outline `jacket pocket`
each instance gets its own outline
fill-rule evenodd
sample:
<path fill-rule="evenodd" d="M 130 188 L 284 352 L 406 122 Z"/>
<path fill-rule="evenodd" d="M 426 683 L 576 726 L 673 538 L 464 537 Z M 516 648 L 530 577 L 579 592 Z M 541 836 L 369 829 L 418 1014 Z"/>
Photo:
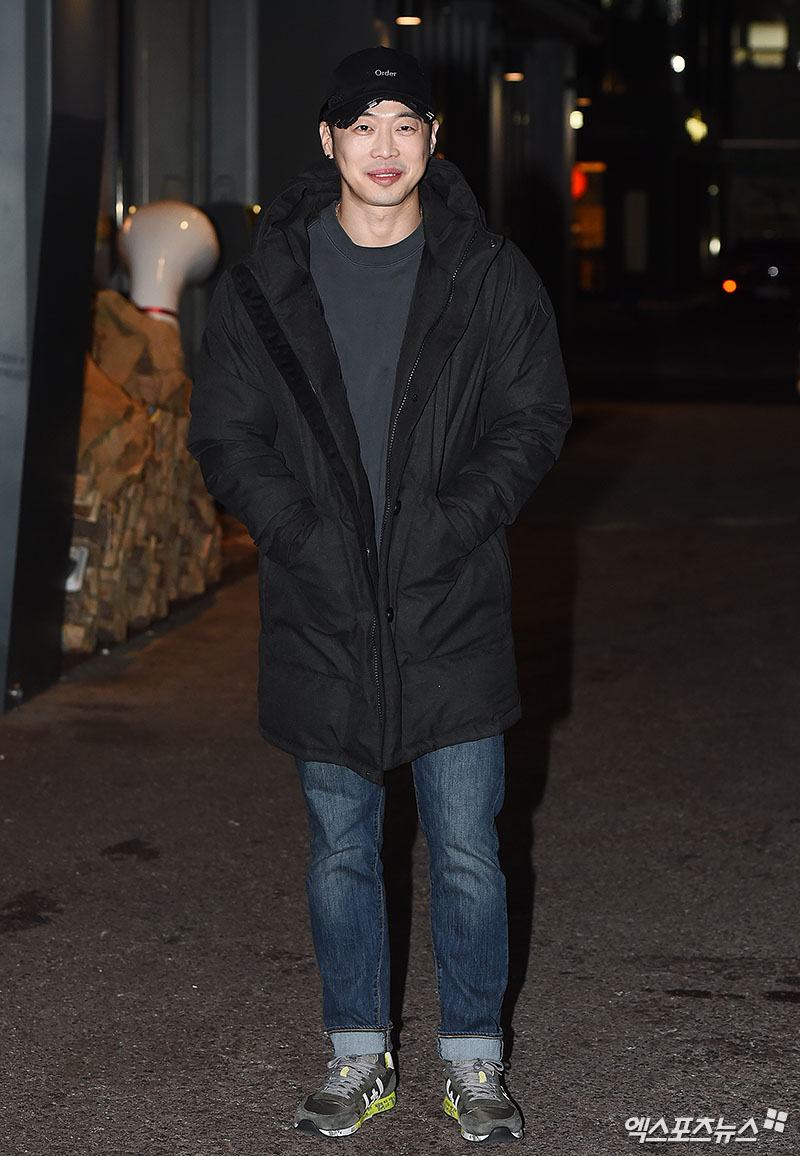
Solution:
<path fill-rule="evenodd" d="M 266 639 L 264 645 L 276 664 L 288 664 L 323 673 L 351 677 L 358 650 L 359 622 L 364 616 L 359 599 L 359 593 L 350 570 L 346 530 L 337 520 L 320 514 L 314 527 L 287 567 L 272 563 L 271 575 L 265 585 L 265 594 L 268 604 L 264 619 Z"/>
<path fill-rule="evenodd" d="M 450 522 L 437 497 L 421 498 L 416 505 L 414 517 L 402 553 L 401 567 L 403 574 L 403 584 L 407 586 L 431 582 L 451 582 L 456 578 L 467 555 L 467 551 Z"/>
<path fill-rule="evenodd" d="M 509 569 L 500 543 L 494 535 L 467 553 L 440 506 L 437 514 L 425 503 L 410 530 L 407 547 L 398 563 L 394 626 L 395 647 L 400 664 L 421 662 L 465 652 L 494 650 L 507 644 L 509 625 L 510 583 Z"/>
<path fill-rule="evenodd" d="M 500 586 L 504 596 L 504 607 L 510 613 L 511 607 L 512 573 L 507 543 L 504 530 L 502 528 L 490 537 L 489 541 L 498 571 Z"/>
<path fill-rule="evenodd" d="M 259 593 L 259 606 L 262 631 L 269 631 L 270 616 L 271 589 L 277 565 L 268 557 L 264 551 L 260 549 L 258 557 Z"/>

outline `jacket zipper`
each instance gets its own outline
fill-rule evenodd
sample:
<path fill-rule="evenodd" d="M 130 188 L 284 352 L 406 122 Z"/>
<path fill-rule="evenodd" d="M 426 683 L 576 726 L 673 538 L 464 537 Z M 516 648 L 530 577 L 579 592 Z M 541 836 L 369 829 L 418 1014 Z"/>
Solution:
<path fill-rule="evenodd" d="M 376 686 L 377 698 L 377 707 L 379 724 L 382 733 L 383 725 L 383 700 L 378 649 L 376 636 L 377 632 L 378 621 L 377 614 L 372 623 L 371 643 L 373 658 L 373 672 Z"/>
<path fill-rule="evenodd" d="M 387 449 L 386 480 L 386 497 L 377 546 L 379 557 L 388 516 L 391 472 L 391 457 L 399 419 L 407 400 L 413 379 L 427 341 L 431 334 L 439 324 L 451 302 L 454 294 L 456 278 L 478 234 L 475 231 L 469 240 L 451 277 L 449 294 L 437 317 L 424 337 L 407 380 L 401 401 L 395 413 L 390 431 Z M 374 675 L 376 686 L 379 723 L 383 730 L 383 699 L 377 638 L 377 628 L 378 622 L 377 617 L 373 620 L 372 640 Z"/>

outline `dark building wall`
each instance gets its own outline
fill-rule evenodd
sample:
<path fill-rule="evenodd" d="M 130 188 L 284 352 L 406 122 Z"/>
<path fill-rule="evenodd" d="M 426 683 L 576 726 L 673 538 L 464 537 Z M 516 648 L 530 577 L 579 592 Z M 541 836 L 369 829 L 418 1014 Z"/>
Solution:
<path fill-rule="evenodd" d="M 734 70 L 731 79 L 731 110 L 730 125 L 733 135 L 744 138 L 800 139 L 800 69 L 795 68 L 773 71 L 762 69 L 746 68 Z"/>
<path fill-rule="evenodd" d="M 322 157 L 317 129 L 319 110 L 325 98 L 327 79 L 340 59 L 351 52 L 380 43 L 380 32 L 375 21 L 373 0 L 347 0 L 334 4 L 316 0 L 296 4 L 262 4 L 259 31 L 260 61 L 259 196 L 265 206 L 302 170 Z"/>

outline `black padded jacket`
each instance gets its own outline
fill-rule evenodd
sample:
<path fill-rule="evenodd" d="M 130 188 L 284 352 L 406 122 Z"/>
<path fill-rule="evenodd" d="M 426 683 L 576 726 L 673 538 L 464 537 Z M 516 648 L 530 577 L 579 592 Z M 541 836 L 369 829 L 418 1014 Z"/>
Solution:
<path fill-rule="evenodd" d="M 341 763 L 377 783 L 388 769 L 443 746 L 503 733 L 520 715 L 510 611 L 510 575 L 505 529 L 556 459 L 571 420 L 568 393 L 552 309 L 539 277 L 512 242 L 487 230 L 473 194 L 454 165 L 435 158 L 420 187 L 426 243 L 396 374 L 381 532 L 376 542 L 370 492 L 333 344 L 308 269 L 308 222 L 340 192 L 338 175 L 328 167 L 303 175 L 268 209 L 251 256 L 222 277 L 215 293 L 195 375 L 189 443 L 211 493 L 247 527 L 260 551 L 259 719 L 262 735 L 301 759 Z M 364 316 L 364 341 L 370 341 L 369 316 Z"/>

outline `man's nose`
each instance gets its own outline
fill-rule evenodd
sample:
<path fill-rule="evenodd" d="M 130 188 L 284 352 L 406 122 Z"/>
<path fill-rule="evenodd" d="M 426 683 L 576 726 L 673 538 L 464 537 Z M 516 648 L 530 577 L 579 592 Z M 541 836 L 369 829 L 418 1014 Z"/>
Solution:
<path fill-rule="evenodd" d="M 375 137 L 372 150 L 374 155 L 381 156 L 397 155 L 397 145 L 390 125 L 384 124 L 379 127 Z"/>

